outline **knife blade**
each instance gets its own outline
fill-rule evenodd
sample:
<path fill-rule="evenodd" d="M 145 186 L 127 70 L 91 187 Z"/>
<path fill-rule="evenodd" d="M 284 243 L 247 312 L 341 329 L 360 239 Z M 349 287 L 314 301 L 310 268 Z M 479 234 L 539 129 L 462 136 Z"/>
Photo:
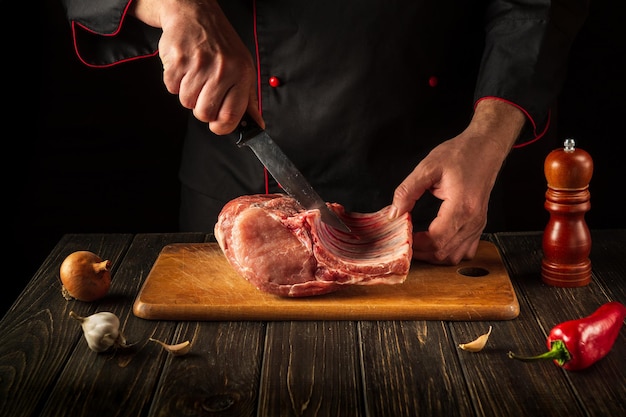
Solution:
<path fill-rule="evenodd" d="M 246 113 L 233 134 L 238 147 L 249 146 L 256 156 L 283 189 L 301 205 L 306 210 L 318 209 L 321 214 L 321 220 L 328 225 L 346 232 L 352 232 L 336 213 L 331 210 L 303 175 L 267 133 Z"/>

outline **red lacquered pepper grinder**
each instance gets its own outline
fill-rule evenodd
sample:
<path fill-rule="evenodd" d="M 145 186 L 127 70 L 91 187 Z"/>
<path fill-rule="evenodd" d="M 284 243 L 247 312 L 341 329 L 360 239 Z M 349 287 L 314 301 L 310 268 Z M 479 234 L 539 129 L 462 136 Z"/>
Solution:
<path fill-rule="evenodd" d="M 593 162 L 591 156 L 584 150 L 575 148 L 575 140 L 566 138 L 563 148 L 551 151 L 546 158 L 544 164 L 544 171 L 547 182 L 546 200 L 544 206 L 551 215 L 543 235 L 543 256 L 541 273 L 543 282 L 551 286 L 564 287 L 581 287 L 589 284 L 591 280 L 591 263 L 589 256 L 591 249 L 591 235 L 584 218 L 585 214 L 590 208 L 590 199 L 589 184 L 593 171 Z"/>

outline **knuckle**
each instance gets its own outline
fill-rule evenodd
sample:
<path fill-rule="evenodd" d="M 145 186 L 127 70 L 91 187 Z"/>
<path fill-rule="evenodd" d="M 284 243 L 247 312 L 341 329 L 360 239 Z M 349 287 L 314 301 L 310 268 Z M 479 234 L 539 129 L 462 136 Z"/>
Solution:
<path fill-rule="evenodd" d="M 195 118 L 203 122 L 208 123 L 210 122 L 209 118 L 206 113 L 202 111 L 198 108 L 193 108 L 193 106 L 190 107 L 184 106 L 191 109 L 192 107 L 193 109 L 193 114 Z"/>

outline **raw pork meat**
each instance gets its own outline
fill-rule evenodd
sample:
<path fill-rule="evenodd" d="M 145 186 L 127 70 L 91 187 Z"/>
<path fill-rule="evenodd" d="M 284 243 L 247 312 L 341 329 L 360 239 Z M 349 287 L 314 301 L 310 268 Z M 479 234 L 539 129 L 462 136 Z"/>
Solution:
<path fill-rule="evenodd" d="M 330 209 L 339 215 L 352 232 L 348 233 L 333 228 L 322 222 L 319 210 L 305 210 L 292 198 L 282 194 L 244 195 L 229 202 L 223 207 L 215 227 L 215 236 L 226 258 L 236 271 L 261 291 L 281 296 L 300 297 L 327 294 L 347 285 L 398 284 L 404 282 L 409 272 L 412 254 L 412 223 L 408 214 L 392 221 L 387 218 L 389 206 L 373 213 L 348 213 L 338 203 L 327 203 Z"/>

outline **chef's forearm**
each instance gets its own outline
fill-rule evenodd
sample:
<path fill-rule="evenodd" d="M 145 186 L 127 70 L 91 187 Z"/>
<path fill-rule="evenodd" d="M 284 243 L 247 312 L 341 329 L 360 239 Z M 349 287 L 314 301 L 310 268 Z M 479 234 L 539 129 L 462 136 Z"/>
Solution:
<path fill-rule="evenodd" d="M 164 2 L 157 0 L 133 0 L 129 6 L 128 13 L 148 25 L 157 28 L 161 28 L 161 25 L 158 6 Z"/>
<path fill-rule="evenodd" d="M 495 98 L 486 98 L 481 100 L 477 103 L 473 117 L 468 128 L 470 130 L 478 136 L 490 138 L 498 153 L 506 157 L 519 137 L 520 134 L 526 121 L 526 116 L 518 107 L 505 101 Z"/>
<path fill-rule="evenodd" d="M 191 22 L 199 18 L 199 16 L 221 16 L 222 12 L 217 0 L 133 0 L 128 9 L 129 14 L 146 24 L 153 27 L 162 29 L 166 28 L 171 18 L 184 13 L 187 19 Z"/>

